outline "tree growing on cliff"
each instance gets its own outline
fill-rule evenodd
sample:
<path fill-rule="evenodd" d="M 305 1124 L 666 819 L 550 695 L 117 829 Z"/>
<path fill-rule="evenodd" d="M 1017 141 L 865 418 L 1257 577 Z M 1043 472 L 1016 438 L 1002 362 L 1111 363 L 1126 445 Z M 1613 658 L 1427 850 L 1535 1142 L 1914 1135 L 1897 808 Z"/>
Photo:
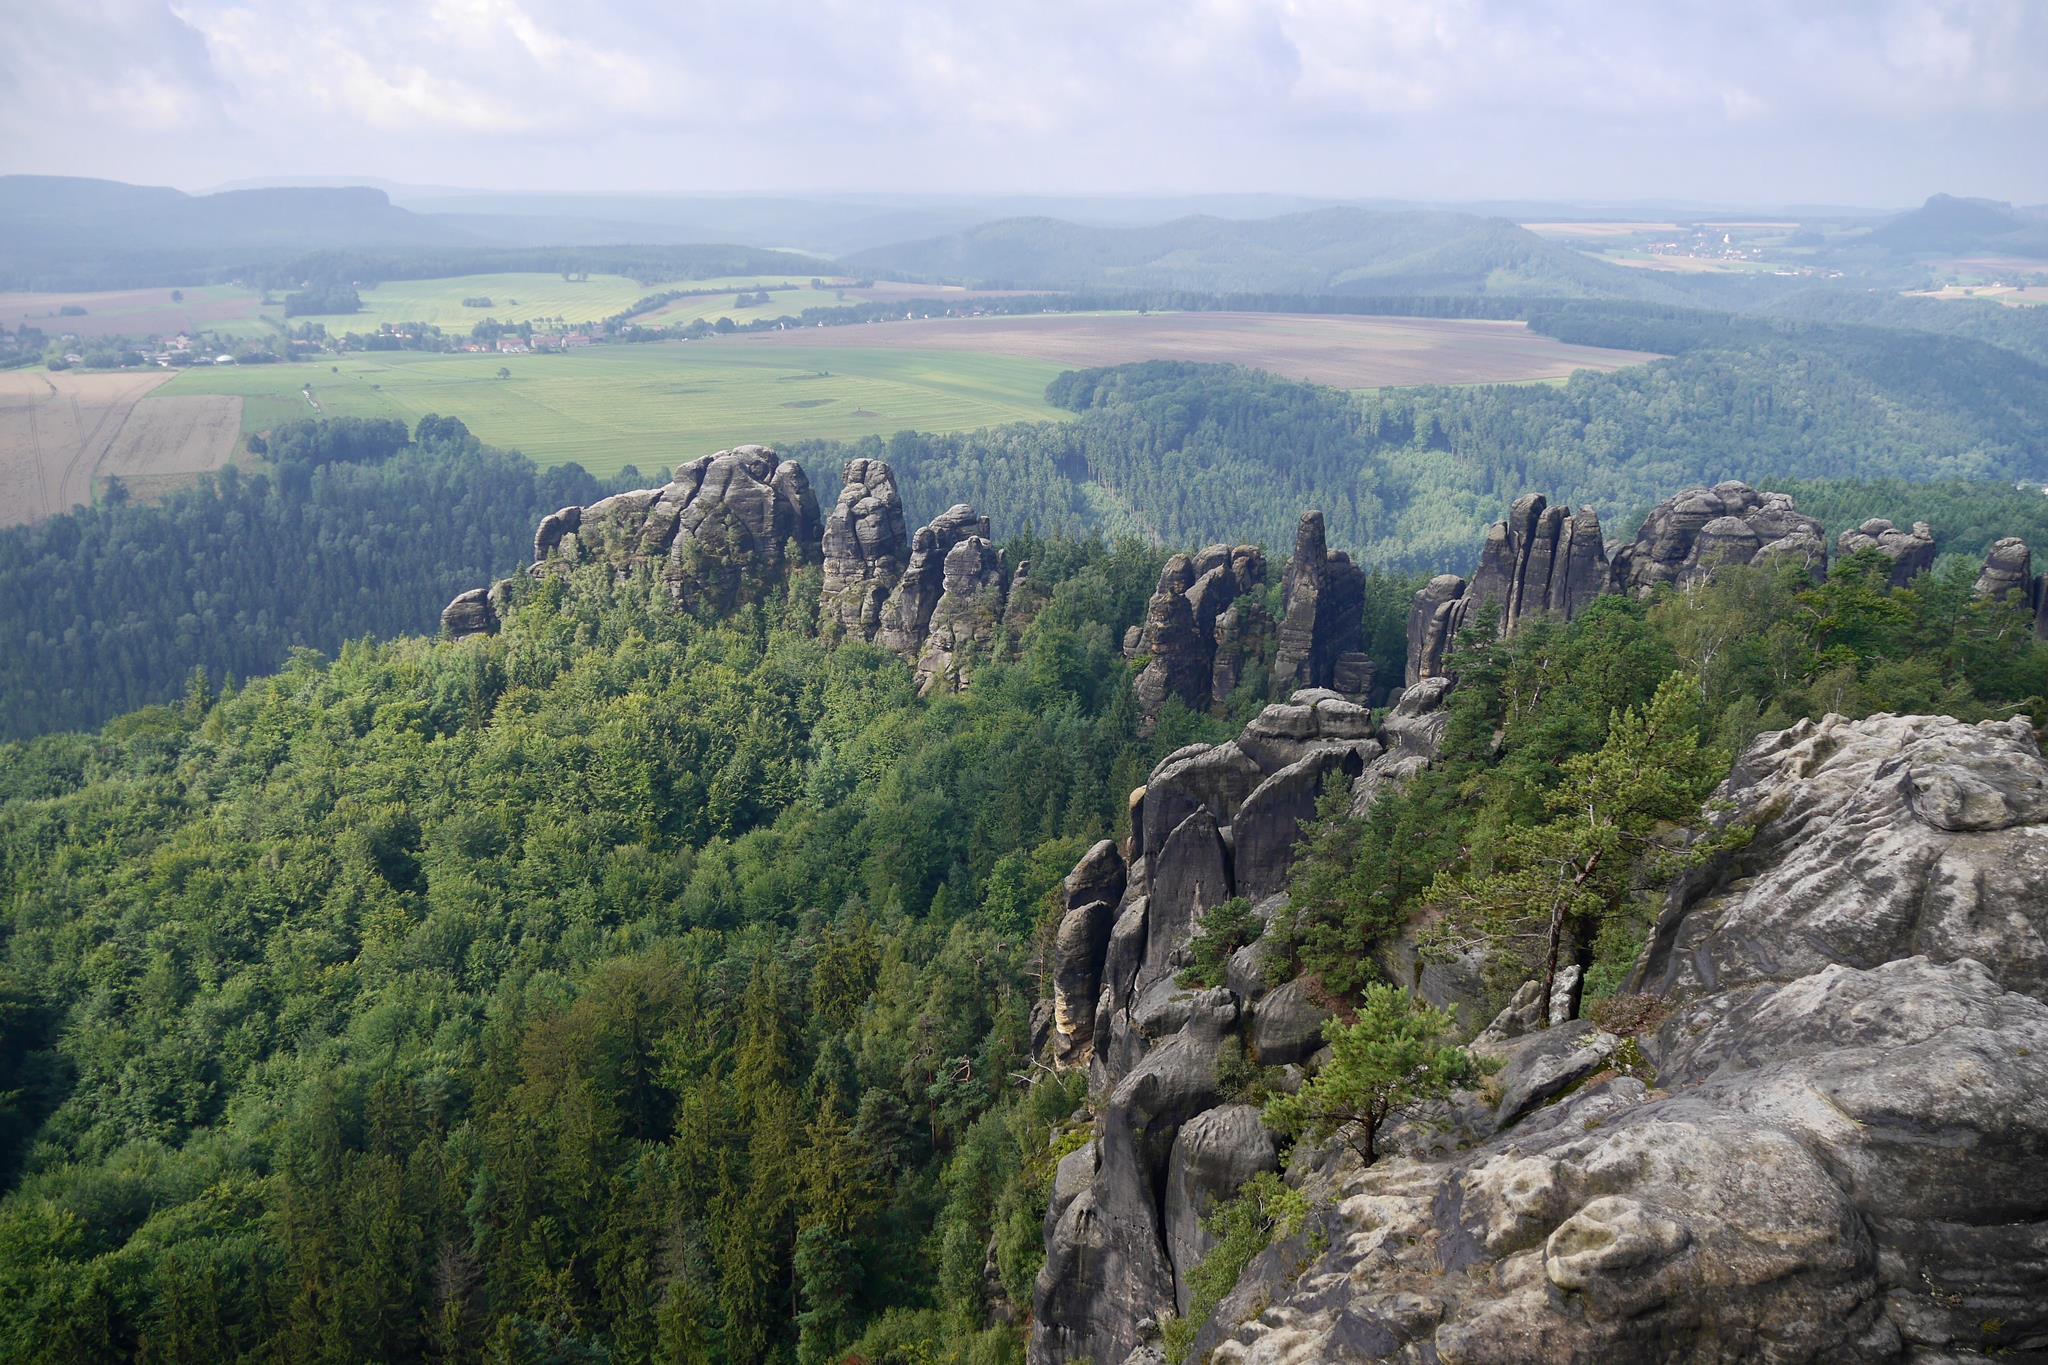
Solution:
<path fill-rule="evenodd" d="M 1276 1097 L 1265 1106 L 1264 1121 L 1284 1134 L 1319 1142 L 1351 1124 L 1354 1134 L 1346 1139 L 1368 1166 L 1376 1160 L 1378 1135 L 1388 1118 L 1402 1108 L 1448 1095 L 1453 1090 L 1470 1084 L 1481 1072 L 1481 1065 L 1467 1050 L 1444 1041 L 1455 1031 L 1455 1017 L 1412 997 L 1399 986 L 1374 985 L 1365 989 L 1363 1003 L 1351 1024 L 1333 1018 L 1325 1023 L 1323 1035 L 1333 1051 L 1330 1060 L 1296 1095 Z"/>
<path fill-rule="evenodd" d="M 1627 708 L 1614 715 L 1601 748 L 1566 759 L 1561 782 L 1544 796 L 1546 819 L 1512 827 L 1496 845 L 1490 865 L 1440 873 L 1422 899 L 1436 917 L 1427 936 L 1432 949 L 1453 953 L 1481 950 L 1516 976 L 1533 968 L 1542 981 L 1542 999 L 1550 999 L 1566 942 L 1590 946 L 1606 918 L 1625 902 L 1637 860 L 1654 849 L 1659 828 L 1693 819 L 1728 763 L 1727 755 L 1700 743 L 1696 683 L 1686 674 L 1674 673 L 1661 684 L 1647 708 Z"/>

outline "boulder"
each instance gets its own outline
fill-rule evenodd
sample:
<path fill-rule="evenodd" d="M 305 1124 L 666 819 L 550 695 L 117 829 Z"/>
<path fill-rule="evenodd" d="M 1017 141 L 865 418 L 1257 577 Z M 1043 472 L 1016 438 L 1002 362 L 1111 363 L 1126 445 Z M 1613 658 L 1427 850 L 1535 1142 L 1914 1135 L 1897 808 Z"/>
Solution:
<path fill-rule="evenodd" d="M 499 618 L 492 601 L 491 588 L 475 588 L 460 593 L 444 608 L 440 616 L 441 632 L 449 639 L 459 639 L 482 634 L 495 634 L 499 627 Z"/>
<path fill-rule="evenodd" d="M 1165 1187 L 1164 1226 L 1166 1250 L 1174 1272 L 1177 1312 L 1188 1312 L 1192 1292 L 1187 1276 L 1218 1240 L 1201 1224 L 1217 1204 L 1234 1198 L 1247 1179 L 1279 1168 L 1274 1140 L 1261 1121 L 1258 1108 L 1238 1103 L 1207 1110 L 1191 1118 L 1176 1134 L 1169 1157 Z"/>
<path fill-rule="evenodd" d="M 1898 530 L 1889 520 L 1871 519 L 1852 529 L 1843 531 L 1837 538 L 1836 554 L 1839 559 L 1866 550 L 1875 550 L 1891 560 L 1890 583 L 1895 587 L 1902 587 L 1914 577 L 1930 569 L 1936 558 L 1936 543 L 1929 525 L 1923 521 L 1914 523 L 1910 532 Z"/>
<path fill-rule="evenodd" d="M 1259 1000 L 1253 1015 L 1251 1042 L 1253 1055 L 1261 1066 L 1278 1067 L 1305 1061 L 1323 1046 L 1322 1028 L 1331 1014 L 1308 997 L 1306 984 L 1297 978 L 1280 986 Z"/>

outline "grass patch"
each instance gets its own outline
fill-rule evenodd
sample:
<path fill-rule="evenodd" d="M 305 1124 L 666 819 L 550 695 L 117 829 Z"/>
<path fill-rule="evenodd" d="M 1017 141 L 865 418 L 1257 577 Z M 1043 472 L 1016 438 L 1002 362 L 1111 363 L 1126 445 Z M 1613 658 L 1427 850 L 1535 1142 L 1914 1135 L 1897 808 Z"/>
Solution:
<path fill-rule="evenodd" d="M 244 433 L 315 414 L 397 418 L 411 425 L 428 412 L 457 416 L 487 443 L 522 451 L 542 465 L 574 462 L 601 476 L 632 464 L 648 472 L 743 442 L 784 443 L 810 438 L 848 438 L 913 430 L 944 432 L 1022 420 L 1062 420 L 1071 415 L 1044 402 L 1044 387 L 1060 370 L 1053 362 L 967 353 L 833 349 L 828 355 L 795 347 L 755 348 L 700 341 L 600 347 L 570 354 L 515 356 L 382 352 L 306 363 L 187 370 L 158 391 L 164 396 L 223 393 L 242 397 Z M 789 379 L 806 380 L 805 407 L 787 407 Z"/>

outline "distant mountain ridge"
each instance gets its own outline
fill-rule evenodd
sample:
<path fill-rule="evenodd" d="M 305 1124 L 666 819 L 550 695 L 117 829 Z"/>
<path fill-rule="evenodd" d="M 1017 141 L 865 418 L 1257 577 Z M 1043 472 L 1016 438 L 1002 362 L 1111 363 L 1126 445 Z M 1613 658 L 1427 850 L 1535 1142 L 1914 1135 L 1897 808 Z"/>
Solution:
<path fill-rule="evenodd" d="M 1443 210 L 1377 210 L 1333 206 L 1247 222 L 1198 215 L 1148 227 L 1091 227 L 1051 218 L 1012 218 L 951 234 L 854 253 L 845 259 L 856 269 L 994 286 L 1182 289 L 1194 291 L 1366 294 L 1510 293 L 1662 301 L 1687 297 L 1682 284 L 1596 261 L 1501 219 Z"/>
<path fill-rule="evenodd" d="M 1934 194 L 1920 207 L 1890 219 L 1869 234 L 1865 241 L 1904 253 L 1941 252 L 1988 252 L 2048 258 L 2048 216 L 2040 210 L 2017 209 L 2007 202 Z"/>
<path fill-rule="evenodd" d="M 0 176 L 0 285 L 36 288 L 128 287 L 167 282 L 193 271 L 246 258 L 320 250 L 381 250 L 477 244 L 474 236 L 393 205 L 384 191 L 365 187 L 254 189 L 193 196 L 174 189 L 70 177 Z"/>

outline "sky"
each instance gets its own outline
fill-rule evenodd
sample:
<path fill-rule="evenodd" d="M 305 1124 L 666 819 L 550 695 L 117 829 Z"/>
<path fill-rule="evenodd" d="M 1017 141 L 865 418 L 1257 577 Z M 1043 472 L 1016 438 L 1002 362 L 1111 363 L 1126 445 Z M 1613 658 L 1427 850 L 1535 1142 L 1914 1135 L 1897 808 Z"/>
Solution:
<path fill-rule="evenodd" d="M 1337 198 L 1683 200 L 1694 203 L 1901 206 L 1937 191 L 2048 203 L 2048 0 L 1358 0 L 169 0 L 0 0 L 0 172 L 89 175 L 198 190 L 252 178 L 337 176 L 509 190 L 1116 193 L 1285 192 Z"/>

